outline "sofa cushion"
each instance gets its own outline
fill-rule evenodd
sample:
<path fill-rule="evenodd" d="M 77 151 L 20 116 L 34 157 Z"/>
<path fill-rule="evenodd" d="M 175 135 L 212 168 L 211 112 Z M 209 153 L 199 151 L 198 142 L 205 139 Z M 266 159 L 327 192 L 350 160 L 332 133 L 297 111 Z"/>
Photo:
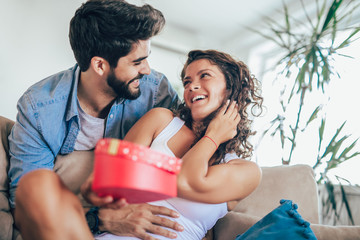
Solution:
<path fill-rule="evenodd" d="M 290 199 L 297 203 L 299 207 L 299 212 L 303 218 L 311 223 L 319 223 L 318 208 L 318 200 L 317 185 L 314 177 L 314 173 L 311 166 L 299 164 L 300 165 L 267 167 L 262 167 L 262 179 L 256 190 L 247 197 L 238 202 L 233 203 L 234 206 L 228 214 L 217 222 L 214 228 L 214 239 L 225 240 L 229 239 L 234 240 L 237 235 L 243 233 L 258 221 L 274 209 L 278 204 L 280 199 Z"/>
<path fill-rule="evenodd" d="M 14 122 L 6 118 L 0 116 L 0 239 L 12 239 L 13 229 L 13 218 L 11 213 L 9 204 L 8 199 L 9 193 L 8 195 L 9 184 L 7 174 L 9 166 L 8 142 L 7 138 L 10 132 Z"/>
<path fill-rule="evenodd" d="M 226 216 L 221 219 L 219 219 L 213 229 L 213 239 L 216 240 L 233 240 L 237 237 L 236 236 L 245 232 L 253 225 L 262 218 L 255 216 L 254 216 L 239 212 L 230 211 Z"/>
<path fill-rule="evenodd" d="M 312 223 L 319 223 L 318 198 L 318 191 L 316 182 L 314 178 L 314 172 L 310 166 L 302 164 L 297 165 L 269 167 L 262 167 L 262 180 L 256 190 L 243 200 L 239 201 L 233 211 L 244 213 L 262 218 L 263 217 L 277 206 L 280 199 L 288 199 L 296 202 L 299 207 L 299 212 L 304 219 Z"/>

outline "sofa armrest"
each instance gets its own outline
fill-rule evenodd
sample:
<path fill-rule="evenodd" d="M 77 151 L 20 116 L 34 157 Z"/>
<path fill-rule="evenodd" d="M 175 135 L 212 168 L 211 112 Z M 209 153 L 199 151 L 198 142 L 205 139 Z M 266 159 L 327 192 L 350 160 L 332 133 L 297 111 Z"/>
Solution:
<path fill-rule="evenodd" d="M 360 226 L 333 226 L 317 224 L 313 224 L 310 226 L 318 240 L 338 239 L 339 240 L 350 240 L 359 239 L 360 237 Z"/>
<path fill-rule="evenodd" d="M 12 239 L 13 229 L 13 218 L 11 213 L 9 204 L 8 200 L 9 194 L 8 195 L 9 184 L 7 174 L 9 167 L 9 158 L 8 149 L 9 151 L 8 142 L 8 136 L 14 123 L 14 122 L 6 118 L 0 116 L 0 239 Z"/>

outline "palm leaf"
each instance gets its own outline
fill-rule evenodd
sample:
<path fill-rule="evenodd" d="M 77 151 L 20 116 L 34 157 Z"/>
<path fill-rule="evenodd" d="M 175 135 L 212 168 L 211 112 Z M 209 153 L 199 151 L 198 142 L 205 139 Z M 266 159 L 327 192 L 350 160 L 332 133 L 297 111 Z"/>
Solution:
<path fill-rule="evenodd" d="M 354 225 L 355 225 L 352 215 L 352 213 L 349 203 L 347 199 L 347 195 L 343 186 L 339 180 L 339 178 L 337 177 L 339 184 L 341 192 L 342 201 L 345 205 L 348 216 L 353 226 Z"/>
<path fill-rule="evenodd" d="M 337 206 L 335 196 L 334 188 L 333 184 L 329 181 L 326 181 L 325 184 L 326 190 L 328 194 L 328 197 L 326 203 L 327 204 L 332 207 L 330 208 L 333 210 L 336 217 L 336 219 L 340 219 L 339 218 L 337 211 Z M 335 218 L 334 221 L 336 221 Z M 328 211 L 327 212 L 328 214 Z"/>
<path fill-rule="evenodd" d="M 305 1 L 301 0 L 302 7 L 303 9 L 308 22 L 309 22 L 309 25 L 313 28 L 314 28 L 313 24 L 307 12 L 305 7 L 304 2 Z"/>
<path fill-rule="evenodd" d="M 278 45 L 278 46 L 283 47 L 283 43 L 278 42 L 275 38 L 269 35 L 265 34 L 261 31 L 259 31 L 255 29 L 248 27 L 244 27 L 247 29 L 260 35 L 266 39 L 267 39 L 273 42 Z"/>
<path fill-rule="evenodd" d="M 355 153 L 348 157 L 348 159 L 352 158 L 356 156 L 360 155 L 360 152 L 355 152 Z"/>
<path fill-rule="evenodd" d="M 321 143 L 323 139 L 323 136 L 325 125 L 326 120 L 324 119 L 322 119 L 321 125 L 319 129 L 319 139 Z"/>
<path fill-rule="evenodd" d="M 325 126 L 326 121 L 325 118 L 322 118 L 321 123 L 319 129 L 319 139 L 318 150 L 316 163 L 314 164 L 313 169 L 316 169 L 321 163 L 322 158 L 320 156 L 320 150 L 322 145 L 323 139 L 323 137 Z"/>
<path fill-rule="evenodd" d="M 360 27 L 356 28 L 342 43 L 335 49 L 338 50 L 345 47 L 349 45 L 351 41 L 351 38 L 357 34 L 360 30 Z"/>
<path fill-rule="evenodd" d="M 357 138 L 350 146 L 346 147 L 343 151 L 339 156 L 339 159 L 343 159 L 343 161 L 341 162 L 343 162 L 350 159 L 351 158 L 345 156 L 353 149 L 353 147 L 357 144 L 355 143 L 359 140 Z M 355 155 L 353 153 L 352 157 L 356 156 L 356 152 Z"/>
<path fill-rule="evenodd" d="M 314 27 L 314 32 L 316 32 L 317 33 L 319 26 L 321 22 L 321 19 L 324 15 L 324 13 L 326 9 L 326 2 L 328 1 L 323 1 L 322 7 L 321 7 L 320 11 L 317 11 L 317 24 L 315 28 Z M 317 1 L 317 5 L 318 7 L 318 3 Z"/>
<path fill-rule="evenodd" d="M 336 145 L 336 141 L 335 140 L 344 126 L 346 122 L 347 121 L 343 122 L 343 123 L 340 128 L 338 128 L 335 134 L 332 138 L 325 151 L 321 158 L 323 158 L 327 156 L 328 154 L 332 152 L 335 145 Z"/>
<path fill-rule="evenodd" d="M 319 116 L 318 115 L 319 112 L 322 108 L 322 106 L 317 106 L 313 112 L 312 113 L 305 126 L 303 130 L 305 130 L 308 125 Z"/>
<path fill-rule="evenodd" d="M 334 17 L 339 6 L 341 5 L 342 1 L 343 0 L 334 0 L 328 12 L 324 23 L 322 28 L 321 33 L 325 31 L 327 28 L 330 22 Z"/>

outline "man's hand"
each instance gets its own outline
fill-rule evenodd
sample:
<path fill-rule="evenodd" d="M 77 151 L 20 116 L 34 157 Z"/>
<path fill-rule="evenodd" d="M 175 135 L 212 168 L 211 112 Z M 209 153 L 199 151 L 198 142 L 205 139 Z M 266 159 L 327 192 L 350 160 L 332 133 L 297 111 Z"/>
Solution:
<path fill-rule="evenodd" d="M 88 178 L 82 185 L 80 190 L 81 190 L 82 195 L 86 201 L 96 206 L 104 207 L 108 208 L 117 209 L 127 205 L 128 204 L 125 199 L 120 199 L 116 200 L 111 196 L 100 197 L 94 192 L 93 192 L 91 188 L 93 180 L 93 172 Z"/>
<path fill-rule="evenodd" d="M 100 208 L 98 215 L 100 220 L 99 231 L 107 231 L 116 235 L 127 236 L 134 236 L 141 239 L 152 240 L 157 239 L 148 234 L 152 233 L 156 235 L 161 235 L 170 238 L 176 238 L 177 234 L 174 232 L 167 230 L 166 228 L 178 231 L 183 231 L 184 228 L 176 222 L 161 216 L 165 216 L 175 218 L 179 217 L 178 213 L 165 207 L 151 205 L 149 204 L 130 204 L 116 210 L 104 208 Z"/>
<path fill-rule="evenodd" d="M 163 216 L 174 218 L 180 217 L 176 211 L 164 207 L 147 204 L 128 204 L 125 199 L 115 200 L 112 196 L 100 197 L 92 191 L 91 187 L 93 180 L 93 174 L 91 174 L 81 187 L 81 192 L 85 200 L 94 205 L 102 207 L 99 210 L 98 216 L 100 221 L 99 230 L 104 231 L 123 236 L 134 236 L 141 239 L 152 240 L 157 239 L 147 233 L 152 233 L 157 235 L 161 235 L 170 238 L 176 238 L 176 233 L 168 230 L 166 228 L 178 231 L 183 231 L 184 228 L 179 224 Z"/>

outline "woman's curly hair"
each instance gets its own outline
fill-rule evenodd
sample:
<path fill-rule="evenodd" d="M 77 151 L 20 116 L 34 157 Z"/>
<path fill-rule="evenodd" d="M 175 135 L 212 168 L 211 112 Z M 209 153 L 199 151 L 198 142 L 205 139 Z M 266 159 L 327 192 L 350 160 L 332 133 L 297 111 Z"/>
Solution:
<path fill-rule="evenodd" d="M 185 72 L 188 66 L 194 61 L 202 59 L 206 59 L 217 66 L 225 76 L 228 95 L 224 100 L 223 105 L 229 99 L 238 103 L 241 120 L 237 126 L 237 135 L 232 139 L 225 142 L 220 145 L 214 155 L 215 161 L 213 164 L 218 164 L 224 157 L 226 153 L 234 152 L 239 156 L 245 159 L 251 157 L 252 153 L 253 147 L 248 140 L 249 136 L 256 134 L 251 129 L 252 120 L 250 119 L 248 114 L 251 113 L 253 117 L 260 115 L 262 111 L 262 105 L 263 99 L 260 95 L 260 84 L 256 78 L 251 74 L 246 64 L 241 61 L 237 61 L 228 54 L 214 50 L 193 50 L 188 53 L 188 58 L 181 73 L 181 79 L 185 78 Z M 193 130 L 197 138 L 195 142 L 203 137 L 210 122 L 217 113 L 221 107 L 217 110 L 209 115 L 197 129 L 193 129 L 190 109 L 183 102 L 175 113 L 175 115 L 181 118 L 189 128 Z M 259 111 L 258 114 L 255 113 L 256 107 Z"/>

